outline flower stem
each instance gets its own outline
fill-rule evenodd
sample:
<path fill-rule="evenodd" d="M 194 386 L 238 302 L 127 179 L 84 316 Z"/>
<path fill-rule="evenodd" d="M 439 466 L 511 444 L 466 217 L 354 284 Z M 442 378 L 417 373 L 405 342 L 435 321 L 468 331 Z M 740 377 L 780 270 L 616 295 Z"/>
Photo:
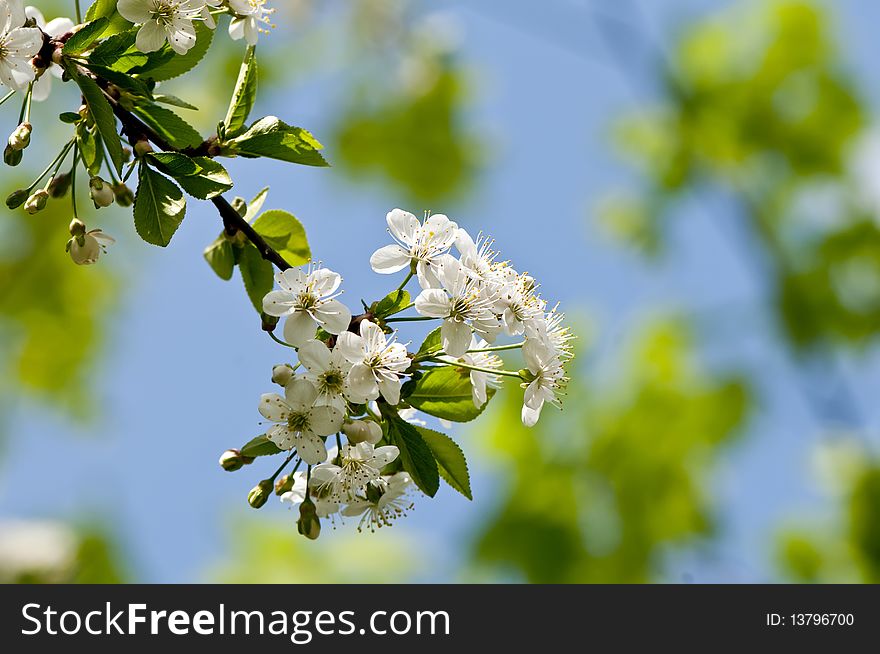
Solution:
<path fill-rule="evenodd" d="M 417 316 L 413 317 L 402 317 L 396 318 L 392 317 L 385 320 L 386 323 L 395 322 L 411 322 L 422 321 L 437 320 L 440 318 L 421 316 Z"/>
<path fill-rule="evenodd" d="M 522 381 L 522 378 L 518 372 L 494 369 L 475 366 L 458 361 L 453 362 L 433 357 L 427 360 L 429 360 L 433 362 L 443 364 L 450 367 L 461 368 L 491 374 L 516 378 Z"/>
<path fill-rule="evenodd" d="M 0 105 L 4 104 L 5 102 L 15 95 L 16 91 L 12 90 L 0 100 Z"/>
<path fill-rule="evenodd" d="M 20 124 L 24 122 L 29 122 L 30 106 L 30 101 L 32 93 L 32 89 L 33 83 L 31 82 L 28 86 L 25 92 L 25 96 L 23 100 L 18 122 Z"/>
<path fill-rule="evenodd" d="M 82 22 L 82 18 L 80 4 L 80 0 L 75 0 L 75 13 L 77 24 L 81 24 Z"/>
<path fill-rule="evenodd" d="M 407 275 L 396 290 L 399 292 L 404 289 L 407 284 L 412 278 L 414 274 L 414 270 L 412 265 Z"/>
<path fill-rule="evenodd" d="M 282 345 L 293 349 L 297 349 L 296 347 L 282 340 L 275 336 L 273 332 L 267 332 L 272 340 Z"/>
<path fill-rule="evenodd" d="M 54 169 L 55 173 L 59 169 L 64 159 L 71 148 L 74 144 L 73 140 L 69 141 L 56 157 L 46 168 L 33 182 L 28 188 L 29 191 L 36 187 L 42 179 Z"/>
<path fill-rule="evenodd" d="M 76 175 L 77 163 L 79 155 L 78 144 L 74 142 L 74 149 L 73 164 L 71 170 L 71 197 L 73 216 L 78 219 L 76 199 Z"/>
<path fill-rule="evenodd" d="M 270 478 L 273 483 L 278 476 L 293 458 L 296 454 L 296 451 L 292 451 L 281 465 Z"/>
<path fill-rule="evenodd" d="M 470 349 L 466 352 L 470 353 L 493 352 L 500 351 L 518 349 L 522 347 L 525 342 L 523 342 L 498 346 L 493 346 L 484 348 L 474 349 Z"/>

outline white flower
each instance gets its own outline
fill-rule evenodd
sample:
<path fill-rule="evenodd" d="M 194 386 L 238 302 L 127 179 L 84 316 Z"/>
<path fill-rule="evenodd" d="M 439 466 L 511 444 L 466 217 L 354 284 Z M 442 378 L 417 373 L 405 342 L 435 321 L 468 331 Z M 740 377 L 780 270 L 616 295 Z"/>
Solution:
<path fill-rule="evenodd" d="M 196 34 L 193 21 L 201 17 L 206 0 L 118 0 L 117 9 L 124 18 L 141 26 L 137 34 L 135 44 L 138 50 L 146 53 L 158 50 L 167 42 L 176 53 L 184 54 L 196 44 Z"/>
<path fill-rule="evenodd" d="M 26 17 L 34 19 L 37 25 L 45 33 L 51 37 L 59 37 L 71 31 L 74 27 L 74 23 L 70 18 L 62 17 L 55 18 L 47 22 L 38 8 L 28 5 L 25 9 Z M 44 101 L 50 95 L 53 77 L 60 79 L 63 74 L 61 67 L 51 62 L 45 70 L 36 80 L 33 86 L 32 97 L 34 101 Z"/>
<path fill-rule="evenodd" d="M 356 403 L 366 403 L 366 398 L 361 397 L 352 392 L 347 381 L 347 376 L 352 364 L 347 360 L 337 348 L 332 351 L 322 342 L 317 340 L 309 340 L 300 346 L 298 353 L 299 360 L 307 370 L 304 377 L 314 384 L 318 391 L 318 399 L 316 404 L 334 406 L 344 412 L 346 408 L 346 398 Z"/>
<path fill-rule="evenodd" d="M 499 375 L 475 370 L 469 370 L 472 389 L 472 399 L 477 408 L 483 407 L 488 399 L 487 388 L 498 388 L 502 385 Z M 489 352 L 468 352 L 457 358 L 449 357 L 440 357 L 453 365 L 458 361 L 471 366 L 492 369 L 502 369 L 503 361 L 497 356 Z M 472 337 L 469 350 L 479 350 L 489 347 L 488 343 L 480 338 Z"/>
<path fill-rule="evenodd" d="M 316 489 L 318 496 L 326 496 L 337 502 L 349 502 L 370 483 L 382 488 L 386 482 L 381 478 L 381 471 L 383 467 L 397 458 L 400 450 L 395 446 L 388 445 L 377 448 L 365 441 L 354 445 L 347 444 L 343 447 L 339 465 L 332 462 L 323 463 L 314 467 L 311 474 L 311 483 Z"/>
<path fill-rule="evenodd" d="M 487 282 L 494 282 L 496 266 L 495 261 L 497 253 L 491 249 L 492 241 L 479 236 L 476 243 L 465 229 L 459 228 L 456 235 L 455 245 L 460 254 L 461 265 L 478 279 Z"/>
<path fill-rule="evenodd" d="M 337 273 L 325 268 L 318 268 L 304 274 L 300 269 L 289 269 L 276 274 L 276 280 L 281 289 L 269 292 L 263 299 L 263 311 L 269 315 L 279 317 L 287 316 L 283 331 L 286 342 L 298 347 L 314 337 L 317 324 L 331 334 L 339 334 L 348 328 L 351 318 L 350 310 L 335 298 L 342 279 Z"/>
<path fill-rule="evenodd" d="M 498 323 L 492 308 L 495 302 L 494 296 L 487 296 L 479 282 L 469 275 L 457 259 L 449 258 L 439 268 L 438 275 L 443 289 L 431 288 L 423 290 L 415 300 L 416 311 L 424 316 L 444 319 L 441 329 L 442 347 L 446 354 L 455 357 L 461 357 L 466 351 L 471 341 L 471 328 L 493 340 L 498 330 Z"/>
<path fill-rule="evenodd" d="M 20 0 L 0 0 L 0 82 L 17 91 L 25 90 L 35 78 L 35 71 L 30 61 L 39 51 L 43 44 L 43 37 L 40 29 L 22 27 L 27 19 Z"/>
<path fill-rule="evenodd" d="M 343 424 L 342 431 L 346 436 L 349 442 L 354 444 L 365 442 L 374 445 L 380 441 L 383 435 L 381 426 L 372 420 L 354 420 Z"/>
<path fill-rule="evenodd" d="M 395 209 L 387 214 L 386 219 L 391 235 L 398 243 L 379 248 L 370 258 L 371 267 L 376 273 L 389 274 L 398 272 L 409 266 L 415 265 L 420 285 L 424 288 L 439 287 L 439 281 L 436 276 L 436 270 L 441 261 L 447 258 L 447 252 L 456 240 L 457 224 L 441 214 L 430 215 L 422 225 L 413 214 L 399 209 Z"/>
<path fill-rule="evenodd" d="M 556 395 L 565 388 L 568 380 L 561 362 L 558 356 L 537 340 L 526 340 L 522 350 L 526 365 L 533 378 L 530 382 L 521 384 L 525 389 L 523 405 L 521 415 L 523 424 L 530 427 L 535 425 L 540 416 L 541 410 L 545 402 L 549 402 L 558 408 L 561 404 Z"/>
<path fill-rule="evenodd" d="M 260 32 L 267 33 L 269 32 L 260 25 L 265 25 L 274 29 L 275 25 L 270 23 L 269 17 L 276 10 L 266 7 L 267 0 L 228 0 L 229 6 L 235 14 L 229 26 L 229 35 L 234 40 L 239 40 L 244 37 L 250 45 L 256 45 Z"/>
<path fill-rule="evenodd" d="M 300 471 L 293 474 L 294 482 L 291 490 L 284 493 L 280 496 L 280 501 L 289 503 L 293 506 L 297 506 L 305 500 L 307 489 L 307 473 Z M 340 504 L 325 498 L 318 497 L 313 494 L 311 498 L 315 506 L 316 513 L 319 518 L 327 518 L 339 511 Z"/>
<path fill-rule="evenodd" d="M 575 338 L 568 328 L 563 326 L 564 314 L 557 312 L 556 306 L 542 317 L 534 319 L 525 325 L 525 331 L 527 338 L 539 341 L 553 352 L 563 361 L 570 360 L 573 356 L 571 341 Z"/>
<path fill-rule="evenodd" d="M 217 8 L 221 6 L 224 0 L 205 0 L 205 5 L 201 11 L 201 18 L 206 26 L 212 30 L 216 28 L 216 22 L 209 8 Z"/>
<path fill-rule="evenodd" d="M 517 275 L 512 269 L 506 269 L 507 280 L 503 285 L 495 305 L 495 311 L 500 314 L 503 327 L 506 334 L 511 335 L 523 334 L 527 324 L 536 319 L 542 318 L 544 314 L 545 302 L 535 295 L 535 282 L 533 278 L 526 274 Z"/>
<path fill-rule="evenodd" d="M 101 229 L 94 229 L 84 233 L 79 237 L 73 237 L 68 241 L 67 248 L 74 263 L 81 265 L 87 265 L 94 264 L 102 252 L 106 252 L 106 248 L 111 244 L 115 243 L 115 239 L 108 235 L 103 233 Z M 82 239 L 82 244 L 80 244 L 80 238 Z"/>
<path fill-rule="evenodd" d="M 260 413 L 269 420 L 275 423 L 266 433 L 267 437 L 283 450 L 296 449 L 297 453 L 307 464 L 314 465 L 326 460 L 327 452 L 323 437 L 338 432 L 342 425 L 344 414 L 335 407 L 314 405 L 319 393 L 312 383 L 304 379 L 294 379 L 286 385 L 284 398 L 274 393 L 262 395 L 259 404 Z"/>
<path fill-rule="evenodd" d="M 372 531 L 383 526 L 390 526 L 394 519 L 404 516 L 408 510 L 412 509 L 413 504 L 404 497 L 413 482 L 407 472 L 399 472 L 384 479 L 384 488 L 371 487 L 367 489 L 366 497 L 357 497 L 348 504 L 340 513 L 344 516 L 355 516 L 362 515 L 358 528 L 360 532 L 366 523 Z"/>
<path fill-rule="evenodd" d="M 368 320 L 363 320 L 360 324 L 360 335 L 347 331 L 339 335 L 336 347 L 353 364 L 348 377 L 350 387 L 354 393 L 375 400 L 379 393 L 392 405 L 398 404 L 400 397 L 400 375 L 411 365 L 405 345 L 393 341 L 389 342 L 380 327 Z"/>

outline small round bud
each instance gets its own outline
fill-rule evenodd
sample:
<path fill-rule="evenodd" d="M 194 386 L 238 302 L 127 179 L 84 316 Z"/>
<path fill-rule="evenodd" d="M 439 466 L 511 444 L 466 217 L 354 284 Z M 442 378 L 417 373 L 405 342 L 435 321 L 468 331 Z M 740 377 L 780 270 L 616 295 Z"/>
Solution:
<path fill-rule="evenodd" d="M 243 217 L 247 212 L 247 203 L 245 199 L 239 196 L 233 198 L 231 204 L 232 208 Z"/>
<path fill-rule="evenodd" d="M 63 58 L 63 47 L 60 46 L 53 50 L 51 58 L 53 63 L 57 65 L 61 65 Z"/>
<path fill-rule="evenodd" d="M 86 226 L 80 219 L 74 218 L 69 225 L 69 232 L 72 237 L 76 238 L 81 237 L 85 234 L 86 230 Z"/>
<path fill-rule="evenodd" d="M 9 195 L 6 200 L 6 206 L 11 210 L 20 207 L 29 197 L 29 193 L 28 189 L 19 189 Z"/>
<path fill-rule="evenodd" d="M 274 491 L 277 496 L 280 496 L 289 491 L 292 490 L 295 480 L 294 473 L 289 473 L 279 478 L 275 484 Z"/>
<path fill-rule="evenodd" d="M 41 189 L 31 195 L 24 204 L 25 211 L 29 214 L 34 214 L 45 208 L 50 194 L 45 190 Z"/>
<path fill-rule="evenodd" d="M 96 208 L 101 208 L 106 207 L 113 203 L 115 198 L 114 192 L 111 186 L 100 177 L 96 176 L 91 178 L 90 183 L 90 195 Z"/>
<path fill-rule="evenodd" d="M 355 444 L 365 442 L 375 445 L 381 439 L 383 434 L 382 429 L 376 422 L 369 420 L 355 420 L 348 423 L 343 423 L 342 430 L 350 442 Z"/>
<path fill-rule="evenodd" d="M 288 364 L 279 364 L 273 367 L 271 381 L 283 387 L 286 386 L 292 377 L 294 372 L 292 367 Z"/>
<path fill-rule="evenodd" d="M 237 449 L 230 449 L 223 452 L 219 460 L 219 463 L 222 468 L 227 471 L 236 471 L 245 465 L 245 459 Z"/>
<path fill-rule="evenodd" d="M 53 198 L 63 198 L 67 193 L 71 184 L 71 176 L 66 173 L 59 173 L 54 176 L 50 182 L 48 189 L 49 195 Z"/>
<path fill-rule="evenodd" d="M 134 203 L 134 194 L 130 188 L 124 183 L 120 182 L 112 187 L 116 202 L 119 206 L 128 207 Z"/>
<path fill-rule="evenodd" d="M 141 158 L 154 150 L 148 141 L 146 139 L 137 141 L 134 147 L 134 153 L 136 157 Z"/>
<path fill-rule="evenodd" d="M 303 535 L 312 540 L 316 540 L 319 536 L 321 527 L 314 503 L 312 502 L 311 498 L 307 497 L 300 506 L 300 516 L 297 522 L 298 532 Z"/>
<path fill-rule="evenodd" d="M 88 124 L 90 123 L 91 117 L 88 107 L 84 104 L 82 104 L 77 112 L 83 120 Z"/>
<path fill-rule="evenodd" d="M 22 150 L 14 149 L 10 146 L 8 144 L 4 150 L 4 154 L 3 156 L 5 164 L 11 166 L 17 166 L 21 163 L 23 156 Z"/>
<path fill-rule="evenodd" d="M 132 150 L 127 147 L 122 147 L 122 159 L 123 163 L 129 163 L 132 158 Z"/>
<path fill-rule="evenodd" d="M 19 125 L 8 138 L 8 146 L 14 150 L 23 150 L 29 146 L 32 130 L 32 124 L 25 122 Z"/>
<path fill-rule="evenodd" d="M 273 333 L 279 321 L 279 317 L 271 316 L 263 312 L 261 314 L 262 326 L 262 330 Z"/>
<path fill-rule="evenodd" d="M 262 507 L 267 501 L 273 490 L 273 485 L 272 481 L 268 479 L 264 479 L 249 492 L 247 500 L 251 507 L 258 509 Z"/>

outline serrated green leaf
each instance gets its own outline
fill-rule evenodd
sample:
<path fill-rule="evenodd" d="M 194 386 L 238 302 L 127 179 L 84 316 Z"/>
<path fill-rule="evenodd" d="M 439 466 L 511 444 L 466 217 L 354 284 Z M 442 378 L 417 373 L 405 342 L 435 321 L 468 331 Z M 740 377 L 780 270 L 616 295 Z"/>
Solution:
<path fill-rule="evenodd" d="M 409 293 L 403 289 L 394 291 L 375 304 L 374 312 L 377 317 L 385 318 L 400 312 L 407 308 L 411 302 Z"/>
<path fill-rule="evenodd" d="M 307 239 L 305 229 L 295 216 L 283 210 L 270 210 L 259 216 L 253 223 L 253 227 L 266 241 L 273 248 L 292 266 L 299 266 L 308 262 L 311 258 L 310 248 Z"/>
<path fill-rule="evenodd" d="M 257 312 L 262 314 L 262 300 L 267 293 L 272 290 L 274 281 L 272 264 L 264 259 L 257 248 L 250 243 L 246 243 L 238 252 L 238 265 L 248 296 Z"/>
<path fill-rule="evenodd" d="M 265 187 L 247 204 L 247 210 L 244 217 L 248 222 L 253 222 L 254 218 L 259 214 L 265 202 L 269 191 L 269 187 Z"/>
<path fill-rule="evenodd" d="M 116 6 L 118 0 L 96 0 L 88 9 L 85 16 L 85 21 L 90 22 L 102 17 L 107 18 L 109 22 L 100 37 L 105 38 L 127 30 L 132 27 L 132 23 L 120 15 Z"/>
<path fill-rule="evenodd" d="M 407 398 L 407 402 L 415 408 L 436 417 L 456 422 L 466 422 L 478 417 L 485 407 L 476 407 L 473 402 L 469 371 L 445 366 L 427 370 L 416 383 L 413 391 Z M 496 391 L 491 386 L 487 391 L 488 398 L 486 405 Z"/>
<path fill-rule="evenodd" d="M 268 116 L 254 123 L 246 132 L 222 144 L 222 155 L 227 156 L 266 157 L 298 164 L 317 166 L 328 166 L 327 162 L 319 152 L 323 147 L 311 133 L 302 128 L 288 125 L 275 116 Z"/>
<path fill-rule="evenodd" d="M 196 43 L 183 55 L 177 54 L 166 45 L 164 49 L 158 53 L 137 70 L 144 78 L 148 78 L 158 82 L 172 79 L 184 74 L 194 68 L 200 62 L 207 52 L 212 42 L 214 31 L 209 28 L 201 21 L 196 21 L 194 25 L 196 33 Z M 166 55 L 170 52 L 170 56 Z"/>
<path fill-rule="evenodd" d="M 437 327 L 429 333 L 421 345 L 418 351 L 419 355 L 429 354 L 433 352 L 437 352 L 442 349 L 441 328 Z"/>
<path fill-rule="evenodd" d="M 139 168 L 139 182 L 134 205 L 134 220 L 137 233 L 148 243 L 164 247 L 168 244 L 185 216 L 186 202 L 179 187 L 171 181 L 142 162 Z"/>
<path fill-rule="evenodd" d="M 81 116 L 75 112 L 64 112 L 59 115 L 59 120 L 64 123 L 69 124 L 73 124 L 78 122 L 81 120 Z"/>
<path fill-rule="evenodd" d="M 182 176 L 194 175 L 200 172 L 200 166 L 190 157 L 182 153 L 172 152 L 153 152 L 148 155 L 148 159 L 153 163 L 164 173 L 176 178 Z"/>
<path fill-rule="evenodd" d="M 157 152 L 147 155 L 151 162 L 164 173 L 174 177 L 183 189 L 189 194 L 200 199 L 210 199 L 232 188 L 233 184 L 231 179 L 223 166 L 217 162 L 207 157 L 190 157 L 182 153 L 170 152 Z"/>
<path fill-rule="evenodd" d="M 72 35 L 63 46 L 62 51 L 63 55 L 77 55 L 87 50 L 104 32 L 110 21 L 107 17 L 100 17 L 87 24 L 81 29 Z"/>
<path fill-rule="evenodd" d="M 245 456 L 254 457 L 273 455 L 282 452 L 265 434 L 254 438 L 240 448 L 240 453 Z"/>
<path fill-rule="evenodd" d="M 249 46 L 242 63 L 234 90 L 224 122 L 226 137 L 234 137 L 244 129 L 247 119 L 255 102 L 257 90 L 258 70 L 254 46 Z"/>
<path fill-rule="evenodd" d="M 388 408 L 381 408 L 384 418 L 385 436 L 389 443 L 396 446 L 400 451 L 399 457 L 404 469 L 409 473 L 415 483 L 426 495 L 433 497 L 439 488 L 439 472 L 437 462 L 431 450 L 420 433 L 416 428 L 399 417 L 394 409 Z"/>
<path fill-rule="evenodd" d="M 198 112 L 199 108 L 187 102 L 176 96 L 168 94 L 153 95 L 153 100 L 156 102 L 178 107 L 181 108 Z"/>
<path fill-rule="evenodd" d="M 195 129 L 171 110 L 154 104 L 148 105 L 136 105 L 133 110 L 136 115 L 173 146 L 179 149 L 194 148 L 201 144 L 203 139 Z"/>
<path fill-rule="evenodd" d="M 104 79 L 113 84 L 120 89 L 141 97 L 148 98 L 152 98 L 152 94 L 148 86 L 140 79 L 134 78 L 127 74 L 107 67 L 85 62 L 84 66 L 94 73 L 99 77 Z"/>
<path fill-rule="evenodd" d="M 109 155 L 118 174 L 121 174 L 123 159 L 121 142 L 116 130 L 116 123 L 112 108 L 101 90 L 92 79 L 84 75 L 76 75 L 75 79 L 82 93 L 98 131 L 107 149 Z"/>
<path fill-rule="evenodd" d="M 436 431 L 425 427 L 415 426 L 431 450 L 438 464 L 440 474 L 449 485 L 468 499 L 473 500 L 470 484 L 469 473 L 466 460 L 463 452 L 458 444 L 445 434 Z"/>
<path fill-rule="evenodd" d="M 205 249 L 203 256 L 214 271 L 221 279 L 230 280 L 233 274 L 235 263 L 235 258 L 232 245 L 222 233 L 218 238 Z"/>
<path fill-rule="evenodd" d="M 105 67 L 124 72 L 137 65 L 143 64 L 147 59 L 147 55 L 133 49 L 137 31 L 135 28 L 109 37 L 102 42 L 90 53 L 88 60 L 90 64 Z"/>
<path fill-rule="evenodd" d="M 92 21 L 100 17 L 108 17 L 116 11 L 116 7 L 118 0 L 95 0 L 88 9 L 85 15 L 85 21 Z"/>

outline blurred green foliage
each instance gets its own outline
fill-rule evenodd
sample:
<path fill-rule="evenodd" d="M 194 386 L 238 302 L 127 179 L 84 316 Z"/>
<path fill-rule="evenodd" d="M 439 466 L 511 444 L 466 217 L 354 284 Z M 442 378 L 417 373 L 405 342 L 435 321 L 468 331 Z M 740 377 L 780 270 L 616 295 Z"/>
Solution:
<path fill-rule="evenodd" d="M 475 561 L 519 574 L 530 582 L 646 582 L 662 576 L 662 549 L 711 535 L 714 520 L 706 482 L 722 449 L 738 432 L 748 413 L 749 394 L 744 380 L 736 376 L 709 377 L 697 368 L 687 329 L 677 321 L 654 324 L 637 340 L 623 362 L 613 367 L 621 371 L 615 386 L 578 377 L 570 387 L 571 400 L 560 414 L 548 406 L 536 428 L 525 428 L 517 418 L 522 397 L 516 392 L 500 393 L 490 415 L 478 426 L 480 438 L 490 438 L 492 446 L 507 459 L 503 476 L 512 480 L 498 510 L 483 526 L 475 547 Z"/>

